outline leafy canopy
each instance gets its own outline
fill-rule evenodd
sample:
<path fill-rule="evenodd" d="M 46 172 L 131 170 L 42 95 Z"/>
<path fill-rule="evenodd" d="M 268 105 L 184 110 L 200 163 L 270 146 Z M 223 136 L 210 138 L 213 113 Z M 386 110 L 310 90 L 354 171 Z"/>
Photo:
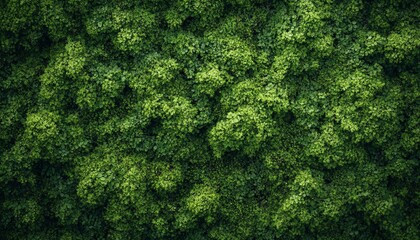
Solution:
<path fill-rule="evenodd" d="M 420 214 L 419 210 L 420 106 L 419 64 L 420 50 L 420 2 L 412 0 L 295 0 L 291 1 L 241 0 L 192 0 L 98 1 L 76 0 L 7 0 L 0 3 L 0 239 L 322 239 L 419 239 Z"/>

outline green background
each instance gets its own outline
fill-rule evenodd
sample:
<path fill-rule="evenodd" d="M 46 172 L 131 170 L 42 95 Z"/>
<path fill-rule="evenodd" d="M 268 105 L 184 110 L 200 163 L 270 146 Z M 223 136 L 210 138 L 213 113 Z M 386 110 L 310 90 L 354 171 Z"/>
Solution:
<path fill-rule="evenodd" d="M 419 169 L 420 145 L 420 60 L 420 0 L 296 0 L 292 1 L 240 0 L 147 0 L 143 1 L 103 0 L 0 0 L 0 239 L 332 239 L 419 239 L 420 211 Z"/>

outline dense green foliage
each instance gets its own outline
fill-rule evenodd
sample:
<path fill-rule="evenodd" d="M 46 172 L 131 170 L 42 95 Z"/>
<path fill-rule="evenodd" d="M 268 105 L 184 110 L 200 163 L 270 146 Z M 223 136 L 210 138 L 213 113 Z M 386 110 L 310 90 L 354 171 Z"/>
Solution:
<path fill-rule="evenodd" d="M 296 0 L 286 1 L 248 0 L 148 0 L 142 1 L 108 0 L 1 0 L 0 5 L 0 239 L 341 239 L 420 239 L 420 211 L 419 166 L 420 150 L 420 0 Z"/>

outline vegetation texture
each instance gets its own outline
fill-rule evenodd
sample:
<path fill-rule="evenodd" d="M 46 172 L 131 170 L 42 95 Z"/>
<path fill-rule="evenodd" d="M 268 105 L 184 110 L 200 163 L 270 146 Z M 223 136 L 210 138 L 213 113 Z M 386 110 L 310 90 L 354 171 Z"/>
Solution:
<path fill-rule="evenodd" d="M 420 0 L 292 0 L 288 1 L 248 0 L 112 0 L 0 0 L 0 239 L 215 239 L 220 240 L 249 239 L 419 239 L 420 211 L 419 167 L 420 149 Z"/>

